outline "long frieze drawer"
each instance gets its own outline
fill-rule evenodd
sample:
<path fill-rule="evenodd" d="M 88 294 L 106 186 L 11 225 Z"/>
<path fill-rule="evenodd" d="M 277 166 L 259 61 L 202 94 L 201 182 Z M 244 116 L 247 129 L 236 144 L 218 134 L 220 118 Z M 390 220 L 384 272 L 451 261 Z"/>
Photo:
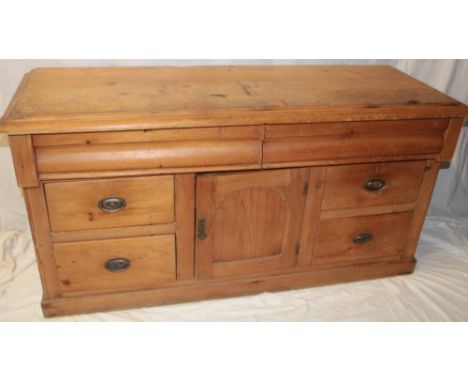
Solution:
<path fill-rule="evenodd" d="M 325 188 L 322 206 L 322 210 L 329 210 L 347 208 L 354 208 L 398 204 L 413 203 L 417 200 L 419 191 L 425 170 L 425 161 L 378 163 L 358 165 L 330 166 L 327 170 Z"/>
<path fill-rule="evenodd" d="M 101 180 L 71 181 L 46 183 L 44 187 L 48 206 L 51 230 L 55 232 L 146 225 L 164 223 L 170 223 L 174 221 L 174 178 L 171 174 L 161 176 L 135 177 Z"/>
<path fill-rule="evenodd" d="M 176 277 L 175 258 L 175 240 L 173 235 L 143 237 L 55 244 L 55 253 L 62 292 L 67 293 L 79 292 L 132 290 L 150 288 L 175 281 Z"/>
<path fill-rule="evenodd" d="M 398 259 L 403 255 L 410 225 L 413 215 L 412 211 L 402 213 L 368 216 L 322 220 L 319 225 L 318 238 L 313 259 L 313 264 L 330 263 L 351 263 L 365 260 L 392 259 Z"/>
<path fill-rule="evenodd" d="M 288 125 L 267 126 L 263 151 L 263 162 L 267 164 L 282 163 L 305 163 L 329 159 L 334 160 L 353 158 L 359 158 L 429 154 L 437 154 L 441 152 L 444 140 L 444 134 L 448 125 L 448 120 L 441 119 L 439 120 L 417 120 L 327 123 Z"/>
<path fill-rule="evenodd" d="M 43 174 L 54 173 L 133 170 L 157 169 L 206 168 L 221 166 L 261 166 L 263 126 L 180 129 L 157 130 L 153 131 L 142 130 L 134 132 L 111 133 L 83 133 L 62 135 L 55 134 L 34 137 L 38 171 Z"/>

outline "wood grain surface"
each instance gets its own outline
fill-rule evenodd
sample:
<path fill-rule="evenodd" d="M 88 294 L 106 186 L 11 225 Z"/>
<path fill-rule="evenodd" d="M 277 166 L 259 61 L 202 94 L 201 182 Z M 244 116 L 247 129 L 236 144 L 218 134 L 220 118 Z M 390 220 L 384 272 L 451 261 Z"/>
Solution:
<path fill-rule="evenodd" d="M 66 182 L 54 182 L 45 184 L 45 188 L 52 231 L 58 232 L 65 231 L 72 231 L 144 225 L 164 223 L 170 223 L 174 221 L 174 177 L 170 175 L 163 176 L 123 178 L 104 180 L 93 180 Z M 98 203 L 107 197 L 119 197 L 126 201 L 126 206 L 117 212 L 106 212 L 99 208 Z"/>
<path fill-rule="evenodd" d="M 9 140 L 18 186 L 25 188 L 32 187 L 38 187 L 39 183 L 35 152 L 32 141 L 31 135 L 21 135 L 19 136 L 9 136 Z"/>
<path fill-rule="evenodd" d="M 3 119 L 0 131 L 15 134 L 87 131 L 131 130 L 145 128 L 154 128 L 233 125 L 293 122 L 341 121 L 379 119 L 445 117 L 464 116 L 468 114 L 467 107 L 455 100 L 389 66 L 224 66 L 220 67 L 200 67 L 106 68 L 43 68 L 32 71 L 15 98 Z"/>
<path fill-rule="evenodd" d="M 323 210 L 329 210 L 347 208 L 360 208 L 373 206 L 399 204 L 414 203 L 418 197 L 420 187 L 425 170 L 425 161 L 414 161 L 410 162 L 396 162 L 341 166 L 332 166 L 328 168 L 323 203 Z M 366 182 L 373 179 L 378 179 L 383 181 L 384 185 L 382 189 L 374 191 L 368 190 L 365 186 Z"/>
<path fill-rule="evenodd" d="M 262 172 L 250 172 L 233 174 L 200 176 L 197 180 L 197 208 L 198 230 L 201 230 L 200 221 L 203 220 L 206 237 L 202 237 L 198 234 L 196 245 L 198 268 L 198 276 L 202 278 L 235 276 L 245 274 L 257 274 L 294 266 L 296 261 L 305 195 L 304 191 L 309 170 L 303 169 L 293 170 L 277 170 Z"/>
<path fill-rule="evenodd" d="M 409 228 L 413 215 L 411 212 L 378 215 L 325 220 L 320 223 L 317 239 L 316 250 L 311 263 L 337 263 L 356 262 L 362 260 L 367 261 L 382 258 L 399 259 L 403 256 L 408 235 Z M 358 234 L 368 234 L 372 237 L 369 242 L 361 244 L 356 244 L 353 240 Z"/>
<path fill-rule="evenodd" d="M 231 296 L 387 276 L 411 272 L 415 264 L 414 254 L 441 163 L 453 157 L 467 106 L 388 66 L 227 66 L 223 67 L 85 68 L 37 69 L 26 75 L 0 123 L 0 132 L 9 132 L 18 184 L 23 187 L 44 291 L 43 308 L 45 315 L 70 314 Z M 99 207 L 100 200 L 116 196 L 126 201 L 122 209 L 111 212 Z M 114 273 L 105 268 L 107 260 L 125 257 L 130 263 L 130 268 Z M 384 186 L 375 192 L 365 188 L 366 181 L 382 179 Z"/>
<path fill-rule="evenodd" d="M 175 281 L 176 277 L 175 258 L 175 242 L 173 234 L 162 236 L 150 236 L 146 237 L 61 243 L 55 244 L 55 249 L 62 290 L 64 294 L 73 292 L 86 291 L 93 293 L 100 292 L 150 288 L 166 283 Z M 108 271 L 105 267 L 105 263 L 114 258 L 127 258 L 130 262 L 128 269 L 117 272 Z"/>
<path fill-rule="evenodd" d="M 410 155 L 440 153 L 444 143 L 444 135 L 450 120 L 430 120 L 424 121 L 416 120 L 414 121 L 387 121 L 340 123 L 267 126 L 263 150 L 263 160 L 264 164 L 275 163 L 306 162 L 326 159 L 333 160 L 360 157 L 383 157 L 393 155 Z"/>

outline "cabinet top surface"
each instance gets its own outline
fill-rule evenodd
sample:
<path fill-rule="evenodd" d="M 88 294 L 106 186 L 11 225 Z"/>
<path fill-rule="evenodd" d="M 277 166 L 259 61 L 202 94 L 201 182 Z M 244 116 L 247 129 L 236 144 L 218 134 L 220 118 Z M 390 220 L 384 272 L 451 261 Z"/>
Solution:
<path fill-rule="evenodd" d="M 199 67 L 89 68 L 42 68 L 34 70 L 25 77 L 3 118 L 0 131 L 15 134 L 86 131 L 125 130 L 129 129 L 281 123 L 322 122 L 357 120 L 454 117 L 468 115 L 468 108 L 459 102 L 389 66 L 226 66 L 218 67 Z"/>

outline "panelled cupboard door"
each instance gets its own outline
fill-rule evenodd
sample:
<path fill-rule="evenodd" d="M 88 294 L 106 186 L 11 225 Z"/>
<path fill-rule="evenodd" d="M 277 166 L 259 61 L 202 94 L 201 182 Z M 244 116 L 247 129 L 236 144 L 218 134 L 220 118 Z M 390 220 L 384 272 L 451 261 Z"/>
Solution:
<path fill-rule="evenodd" d="M 309 169 L 290 169 L 256 172 L 247 172 L 231 174 L 211 174 L 197 176 L 197 241 L 196 250 L 197 276 L 202 279 L 234 276 L 264 274 L 295 266 L 301 227 L 308 175 Z"/>

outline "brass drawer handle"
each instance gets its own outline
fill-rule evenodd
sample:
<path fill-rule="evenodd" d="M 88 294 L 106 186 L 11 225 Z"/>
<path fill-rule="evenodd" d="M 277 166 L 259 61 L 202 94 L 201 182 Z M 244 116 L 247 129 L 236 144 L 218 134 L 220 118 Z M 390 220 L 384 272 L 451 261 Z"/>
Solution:
<path fill-rule="evenodd" d="M 372 234 L 371 234 L 367 232 L 363 232 L 365 233 L 360 233 L 355 235 L 352 240 L 356 244 L 364 244 L 370 242 L 373 238 Z"/>
<path fill-rule="evenodd" d="M 120 197 L 116 196 L 110 196 L 112 197 L 107 197 L 103 199 L 98 202 L 98 208 L 107 213 L 114 213 L 119 211 L 126 207 L 126 200 Z"/>
<path fill-rule="evenodd" d="M 372 178 L 365 182 L 364 186 L 366 190 L 374 192 L 378 191 L 385 187 L 386 184 L 384 180 L 377 178 Z"/>
<path fill-rule="evenodd" d="M 129 268 L 130 266 L 130 260 L 129 260 L 125 258 L 113 258 L 107 261 L 106 260 L 105 266 L 106 270 L 112 272 L 120 272 L 125 270 Z"/>

